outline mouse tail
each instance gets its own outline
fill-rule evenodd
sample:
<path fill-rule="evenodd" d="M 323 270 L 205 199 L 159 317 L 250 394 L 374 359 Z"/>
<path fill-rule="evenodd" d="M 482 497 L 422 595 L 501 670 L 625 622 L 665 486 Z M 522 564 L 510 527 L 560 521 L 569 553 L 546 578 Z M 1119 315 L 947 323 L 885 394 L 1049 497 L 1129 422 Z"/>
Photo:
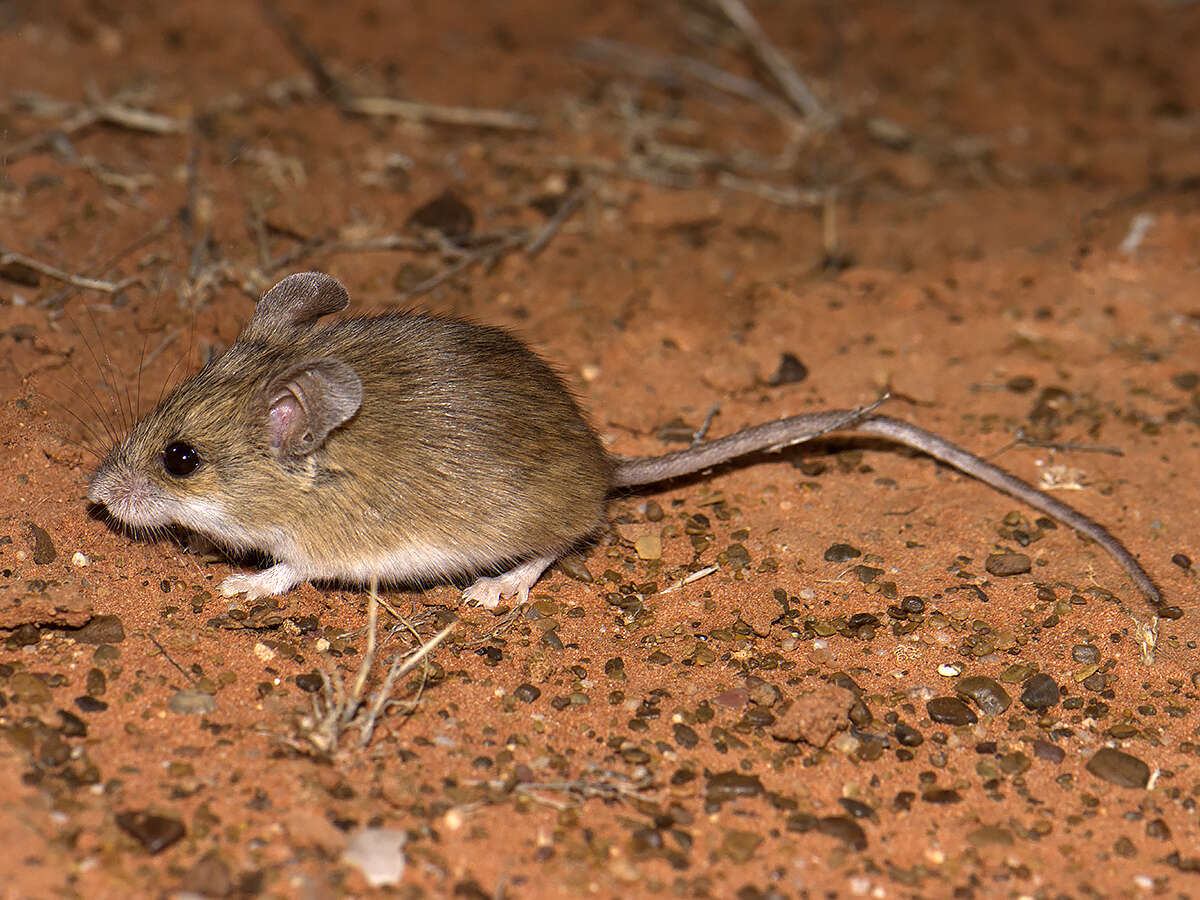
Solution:
<path fill-rule="evenodd" d="M 858 409 L 804 414 L 745 429 L 723 438 L 664 455 L 652 457 L 613 457 L 615 467 L 611 485 L 615 488 L 648 485 L 704 470 L 754 452 L 777 450 L 838 431 L 877 436 L 920 451 L 1053 518 L 1101 545 L 1123 568 L 1156 611 L 1164 604 L 1159 590 L 1135 558 L 1112 534 L 1091 518 L 997 466 L 928 431 L 901 420 L 870 414 L 886 397 L 875 404 Z"/>
<path fill-rule="evenodd" d="M 613 488 L 633 487 L 652 484 L 694 473 L 755 452 L 774 451 L 811 440 L 833 431 L 851 429 L 884 400 L 867 407 L 799 415 L 744 429 L 728 436 L 664 455 L 648 457 L 631 457 L 613 456 L 615 467 L 611 483 Z"/>
<path fill-rule="evenodd" d="M 847 429 L 852 432 L 875 435 L 918 450 L 1046 514 L 1099 544 L 1120 564 L 1140 591 L 1157 611 L 1163 604 L 1161 593 L 1134 556 L 1104 527 L 1079 511 L 1006 471 L 930 432 L 904 421 L 884 416 L 874 416 L 853 422 Z"/>

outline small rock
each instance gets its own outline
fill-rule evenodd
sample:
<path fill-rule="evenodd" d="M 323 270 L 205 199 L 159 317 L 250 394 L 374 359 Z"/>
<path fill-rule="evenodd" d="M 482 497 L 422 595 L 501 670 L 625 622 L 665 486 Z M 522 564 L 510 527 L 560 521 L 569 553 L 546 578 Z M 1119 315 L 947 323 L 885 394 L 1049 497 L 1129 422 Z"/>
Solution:
<path fill-rule="evenodd" d="M 862 551 L 850 545 L 845 543 L 836 543 L 831 545 L 825 550 L 824 556 L 825 561 L 834 562 L 843 562 L 862 556 Z"/>
<path fill-rule="evenodd" d="M 957 726 L 975 724 L 978 720 L 974 712 L 961 700 L 956 697 L 941 697 L 929 700 L 927 704 L 927 711 L 931 719 L 937 723 Z"/>
<path fill-rule="evenodd" d="M 171 712 L 182 715 L 204 715 L 212 713 L 216 706 L 215 698 L 212 694 L 192 689 L 179 690 L 169 698 L 167 706 Z"/>
<path fill-rule="evenodd" d="M 476 219 L 471 208 L 452 190 L 447 189 L 439 195 L 416 209 L 407 220 L 408 226 L 437 231 L 452 241 L 467 237 L 472 233 Z"/>
<path fill-rule="evenodd" d="M 822 834 L 839 839 L 857 851 L 865 850 L 868 844 L 866 834 L 860 825 L 852 819 L 846 816 L 831 816 L 818 819 L 816 830 Z"/>
<path fill-rule="evenodd" d="M 79 629 L 68 633 L 76 642 L 88 644 L 116 644 L 124 641 L 125 635 L 121 619 L 114 615 L 97 615 Z"/>
<path fill-rule="evenodd" d="M 1087 770 L 1093 775 L 1102 780 L 1121 787 L 1140 789 L 1147 786 L 1150 776 L 1150 768 L 1144 761 L 1120 750 L 1106 747 L 1097 751 L 1086 764 Z"/>
<path fill-rule="evenodd" d="M 750 698 L 749 689 L 742 687 L 735 687 L 727 690 L 716 696 L 712 701 L 714 705 L 731 709 L 743 709 L 749 702 Z"/>
<path fill-rule="evenodd" d="M 980 676 L 969 676 L 959 680 L 955 686 L 955 690 L 957 694 L 970 700 L 984 713 L 988 715 L 999 715 L 1006 711 L 1011 705 L 1011 698 L 1001 685 L 993 679 Z"/>
<path fill-rule="evenodd" d="M 1030 745 L 1035 757 L 1042 760 L 1052 762 L 1056 764 L 1061 764 L 1065 758 L 1065 751 L 1056 745 L 1044 740 L 1036 739 Z"/>
<path fill-rule="evenodd" d="M 404 874 L 406 859 L 403 851 L 407 838 L 406 832 L 398 829 L 362 828 L 352 834 L 342 855 L 343 861 L 359 869 L 370 886 L 374 887 L 398 885 Z"/>
<path fill-rule="evenodd" d="M 764 840 L 763 835 L 751 831 L 732 829 L 725 833 L 722 843 L 720 854 L 735 863 L 742 864 L 749 862 L 758 848 Z"/>
<path fill-rule="evenodd" d="M 590 584 L 594 583 L 594 578 L 587 566 L 582 555 L 575 553 L 570 553 L 558 559 L 556 565 L 557 569 L 572 579 L 584 583 Z"/>
<path fill-rule="evenodd" d="M 194 864 L 184 875 L 179 886 L 181 891 L 204 897 L 220 898 L 229 896 L 233 892 L 234 884 L 230 868 L 217 851 L 211 851 Z"/>
<path fill-rule="evenodd" d="M 1071 652 L 1073 660 L 1080 663 L 1093 665 L 1098 664 L 1101 660 L 1101 655 L 1099 649 L 1095 646 L 1091 644 L 1081 644 L 1073 646 Z"/>
<path fill-rule="evenodd" d="M 662 544 L 660 535 L 657 533 L 648 533 L 640 536 L 634 541 L 634 547 L 640 559 L 647 560 L 654 560 L 661 559 L 662 555 Z"/>
<path fill-rule="evenodd" d="M 1060 688 L 1052 677 L 1043 673 L 1039 673 L 1028 679 L 1025 683 L 1020 698 L 1022 704 L 1031 711 L 1043 710 L 1051 708 L 1058 704 L 1060 699 Z"/>
<path fill-rule="evenodd" d="M 20 671 L 13 674 L 8 681 L 8 690 L 21 702 L 32 705 L 39 705 L 47 703 L 52 699 L 52 694 L 45 681 L 28 672 Z"/>
<path fill-rule="evenodd" d="M 28 522 L 28 526 L 30 530 L 33 542 L 33 560 L 36 564 L 46 565 L 54 562 L 57 557 L 57 552 L 51 536 L 43 528 L 32 522 Z"/>
<path fill-rule="evenodd" d="M 1007 551 L 990 554 L 985 561 L 985 568 L 988 573 L 998 577 L 1014 576 L 1031 572 L 1031 558 L 1025 554 Z"/>
<path fill-rule="evenodd" d="M 28 646 L 36 646 L 41 640 L 41 631 L 37 626 L 31 623 L 25 623 L 20 625 L 11 632 L 5 640 L 5 645 L 11 649 L 15 649 Z"/>
<path fill-rule="evenodd" d="M 526 682 L 514 689 L 513 696 L 518 700 L 524 703 L 531 703 L 540 697 L 542 693 L 540 689 L 530 683 Z"/>
<path fill-rule="evenodd" d="M 182 822 L 174 818 L 141 811 L 124 811 L 115 816 L 116 825 L 133 838 L 150 854 L 156 854 L 177 842 L 185 836 L 186 830 Z"/>
<path fill-rule="evenodd" d="M 966 836 L 967 842 L 976 847 L 997 846 L 1012 846 L 1015 842 L 1012 832 L 1000 826 L 986 825 L 969 832 Z"/>
<path fill-rule="evenodd" d="M 775 373 L 770 376 L 768 383 L 773 386 L 777 386 L 799 382 L 808 377 L 809 370 L 796 356 L 786 351 L 781 356 L 779 365 Z"/>
<path fill-rule="evenodd" d="M 725 802 L 745 797 L 760 796 L 766 792 L 758 776 L 732 771 L 726 771 L 709 776 L 705 791 L 705 806 L 718 806 Z"/>

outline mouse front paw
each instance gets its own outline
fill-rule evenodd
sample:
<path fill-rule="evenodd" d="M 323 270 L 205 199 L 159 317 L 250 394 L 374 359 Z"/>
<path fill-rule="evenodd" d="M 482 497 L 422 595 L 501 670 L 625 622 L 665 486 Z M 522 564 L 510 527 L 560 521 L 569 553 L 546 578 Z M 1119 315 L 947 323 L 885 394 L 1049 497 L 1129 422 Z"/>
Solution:
<path fill-rule="evenodd" d="M 284 564 L 278 564 L 270 568 L 253 574 L 241 573 L 229 576 L 220 583 L 219 590 L 223 596 L 230 598 L 243 594 L 248 602 L 267 596 L 271 596 L 283 593 L 302 581 L 292 568 Z"/>

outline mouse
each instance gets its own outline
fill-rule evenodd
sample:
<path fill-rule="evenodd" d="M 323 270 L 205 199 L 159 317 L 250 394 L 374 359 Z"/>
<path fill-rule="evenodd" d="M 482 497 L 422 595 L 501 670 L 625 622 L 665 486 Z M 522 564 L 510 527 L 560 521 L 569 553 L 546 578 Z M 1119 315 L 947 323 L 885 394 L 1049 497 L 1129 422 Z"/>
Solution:
<path fill-rule="evenodd" d="M 990 462 L 914 424 L 874 412 L 877 405 L 795 415 L 659 456 L 627 457 L 609 453 L 569 389 L 550 366 L 510 332 L 475 322 L 412 311 L 318 321 L 347 308 L 351 299 L 342 283 L 322 272 L 290 274 L 265 293 L 232 346 L 170 392 L 111 449 L 90 478 L 87 497 L 126 530 L 148 531 L 179 525 L 236 552 L 261 552 L 274 562 L 266 569 L 229 575 L 219 586 L 223 596 L 253 599 L 283 593 L 304 582 L 422 584 L 474 577 L 462 599 L 494 610 L 504 598 L 525 602 L 534 583 L 557 558 L 600 532 L 609 495 L 694 474 L 755 452 L 783 449 L 835 431 L 872 436 L 915 449 L 1040 511 L 1093 540 L 1112 556 L 1156 611 L 1163 605 L 1158 588 L 1125 546 L 1096 521 Z"/>

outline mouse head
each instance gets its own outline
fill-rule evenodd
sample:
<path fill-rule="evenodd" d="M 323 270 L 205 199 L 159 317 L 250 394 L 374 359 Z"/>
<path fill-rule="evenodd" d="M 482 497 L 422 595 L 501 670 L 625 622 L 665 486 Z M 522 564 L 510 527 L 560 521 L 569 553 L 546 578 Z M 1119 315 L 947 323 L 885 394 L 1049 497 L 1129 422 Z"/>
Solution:
<path fill-rule="evenodd" d="M 121 523 L 138 529 L 180 524 L 235 546 L 254 546 L 253 522 L 262 520 L 264 506 L 278 508 L 289 475 L 308 468 L 332 432 L 354 416 L 362 402 L 362 382 L 353 368 L 339 359 L 305 353 L 303 337 L 320 317 L 347 307 L 348 295 L 336 280 L 320 273 L 303 273 L 287 277 L 265 294 L 234 346 L 172 392 L 112 450 L 90 480 L 88 496 Z"/>

